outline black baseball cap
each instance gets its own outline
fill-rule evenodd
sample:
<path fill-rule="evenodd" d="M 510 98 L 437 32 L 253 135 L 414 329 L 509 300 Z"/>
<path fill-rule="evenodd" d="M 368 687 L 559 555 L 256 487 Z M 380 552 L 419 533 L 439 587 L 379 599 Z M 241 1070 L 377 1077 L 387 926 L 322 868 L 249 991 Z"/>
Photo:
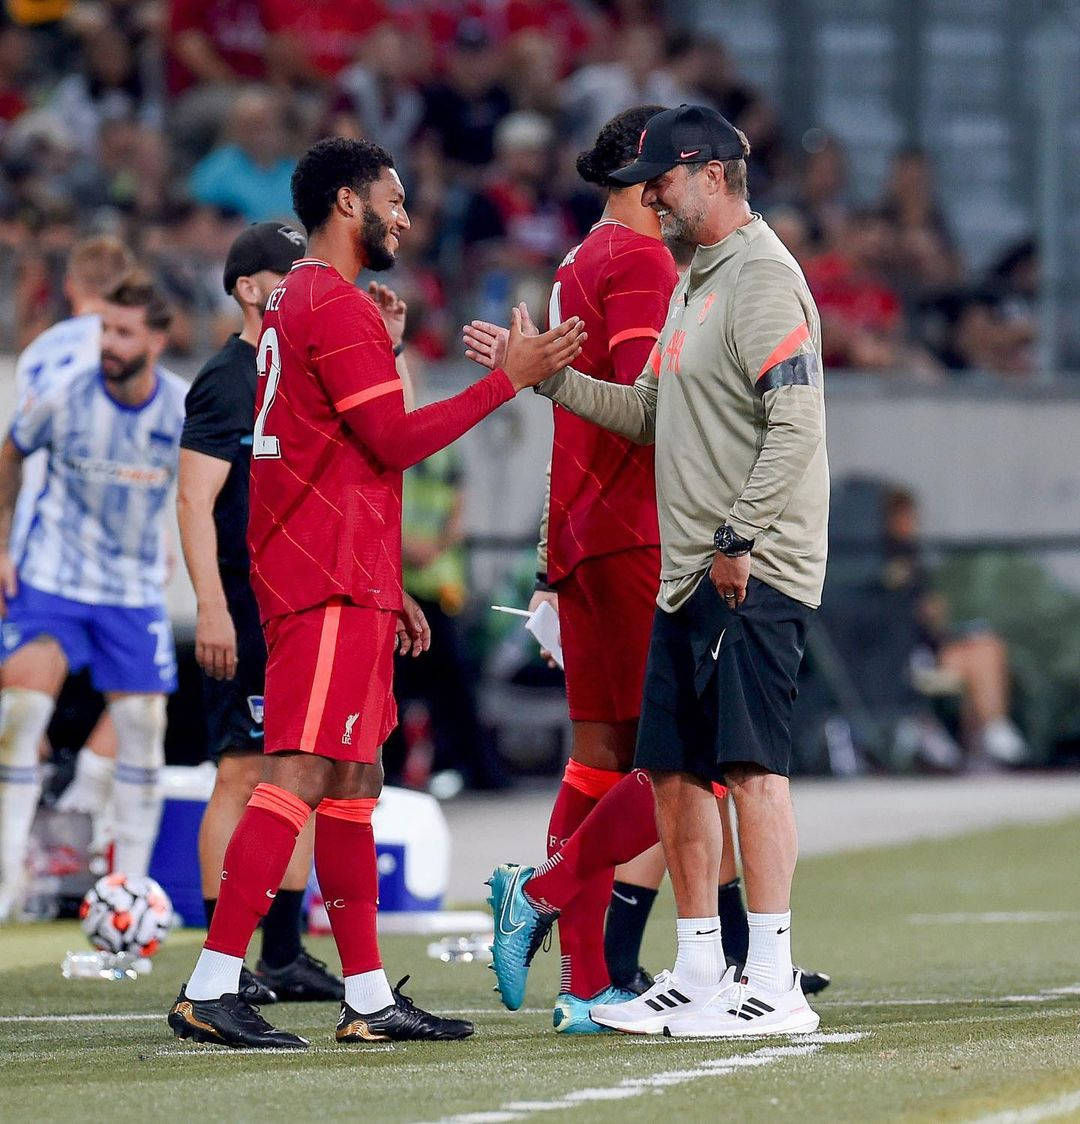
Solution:
<path fill-rule="evenodd" d="M 662 175 L 678 164 L 694 164 L 714 160 L 725 161 L 744 157 L 743 143 L 734 126 L 718 112 L 707 106 L 684 104 L 675 109 L 663 110 L 649 119 L 639 141 L 638 156 L 634 163 L 610 173 L 610 179 L 627 185 L 642 183 Z"/>
<path fill-rule="evenodd" d="M 294 262 L 305 254 L 306 240 L 303 234 L 289 226 L 279 222 L 261 222 L 249 226 L 237 236 L 229 249 L 224 268 L 223 282 L 226 293 L 231 294 L 239 277 L 252 275 L 263 270 L 281 274 L 288 273 Z"/>

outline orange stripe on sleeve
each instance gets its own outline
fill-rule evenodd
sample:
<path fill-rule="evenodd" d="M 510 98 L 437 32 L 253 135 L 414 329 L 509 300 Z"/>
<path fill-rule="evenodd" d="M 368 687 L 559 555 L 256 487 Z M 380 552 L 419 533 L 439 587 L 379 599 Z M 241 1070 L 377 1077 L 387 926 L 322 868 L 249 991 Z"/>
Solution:
<path fill-rule="evenodd" d="M 318 814 L 360 824 L 370 824 L 373 811 L 377 802 L 377 798 L 364 798 L 342 799 L 324 798 L 315 810 Z"/>
<path fill-rule="evenodd" d="M 649 355 L 648 364 L 655 376 L 659 378 L 661 366 L 661 352 L 659 347 L 659 343 L 656 343 Z"/>
<path fill-rule="evenodd" d="M 803 322 L 782 339 L 764 361 L 759 370 L 758 379 L 773 367 L 794 355 L 802 344 L 809 338 L 809 329 L 807 323 Z"/>
<path fill-rule="evenodd" d="M 609 352 L 613 351 L 617 345 L 630 339 L 646 338 L 656 340 L 659 338 L 659 331 L 655 329 L 647 327 L 640 327 L 627 329 L 617 333 L 609 339 Z"/>
<path fill-rule="evenodd" d="M 402 384 L 400 378 L 395 378 L 348 396 L 334 403 L 334 409 L 340 413 L 374 399 L 402 389 Z"/>
<path fill-rule="evenodd" d="M 335 657 L 341 610 L 341 604 L 327 605 L 324 614 L 314 676 L 299 747 L 303 752 L 313 752 L 321 724 Z"/>

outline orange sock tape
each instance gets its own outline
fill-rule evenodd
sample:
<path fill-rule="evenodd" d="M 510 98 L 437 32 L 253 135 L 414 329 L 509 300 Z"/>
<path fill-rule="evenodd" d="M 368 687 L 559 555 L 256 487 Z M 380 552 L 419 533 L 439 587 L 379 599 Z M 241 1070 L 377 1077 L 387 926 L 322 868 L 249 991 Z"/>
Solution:
<path fill-rule="evenodd" d="M 321 801 L 316 810 L 316 813 L 347 821 L 366 825 L 371 823 L 372 814 L 377 802 L 376 798 L 332 799 L 327 797 Z"/>
<path fill-rule="evenodd" d="M 270 783 L 263 782 L 256 786 L 248 803 L 249 807 L 260 808 L 277 816 L 291 825 L 297 834 L 303 829 L 311 813 L 311 807 L 296 795 Z"/>
<path fill-rule="evenodd" d="M 598 769 L 581 763 L 572 759 L 567 762 L 563 778 L 564 783 L 590 797 L 598 800 L 623 779 L 626 774 L 616 771 Z"/>
<path fill-rule="evenodd" d="M 724 799 L 728 794 L 728 788 L 724 785 L 716 782 L 712 782 L 712 790 L 717 799 Z"/>

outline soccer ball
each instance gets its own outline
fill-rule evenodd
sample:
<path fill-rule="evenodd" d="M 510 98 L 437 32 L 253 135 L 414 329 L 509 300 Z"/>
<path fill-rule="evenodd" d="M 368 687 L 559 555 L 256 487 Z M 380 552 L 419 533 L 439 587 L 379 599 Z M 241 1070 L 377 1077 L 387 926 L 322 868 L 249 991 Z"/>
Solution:
<path fill-rule="evenodd" d="M 171 902 L 162 887 L 152 878 L 128 876 L 122 873 L 113 873 L 100 878 L 86 894 L 80 906 L 79 914 L 82 929 L 94 947 L 110 953 L 129 953 L 141 957 L 152 957 L 167 935 L 173 914 Z"/>

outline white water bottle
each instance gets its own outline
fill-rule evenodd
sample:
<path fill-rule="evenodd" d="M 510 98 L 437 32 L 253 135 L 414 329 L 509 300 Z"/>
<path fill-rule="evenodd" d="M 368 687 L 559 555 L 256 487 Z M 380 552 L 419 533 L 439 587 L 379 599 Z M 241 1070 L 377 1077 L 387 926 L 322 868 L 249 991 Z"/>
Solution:
<path fill-rule="evenodd" d="M 66 979 L 100 979 L 114 981 L 138 979 L 138 974 L 133 966 L 134 958 L 127 954 L 115 954 L 97 950 L 86 952 L 76 952 L 68 951 L 61 965 L 62 976 Z"/>

